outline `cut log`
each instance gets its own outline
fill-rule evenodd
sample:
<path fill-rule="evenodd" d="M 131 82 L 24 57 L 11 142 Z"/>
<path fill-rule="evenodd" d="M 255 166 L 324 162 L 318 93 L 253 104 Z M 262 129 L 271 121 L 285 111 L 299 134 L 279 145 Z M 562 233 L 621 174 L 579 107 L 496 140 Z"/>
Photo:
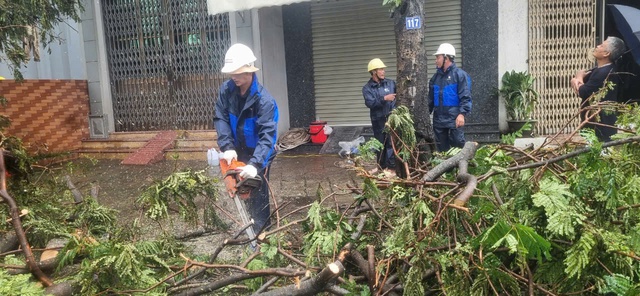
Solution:
<path fill-rule="evenodd" d="M 335 281 L 344 270 L 344 268 L 340 261 L 336 261 L 331 263 L 316 275 L 308 280 L 302 282 L 298 285 L 291 285 L 276 289 L 267 292 L 253 295 L 266 296 L 296 296 L 315 295 L 325 291 L 334 285 Z"/>
<path fill-rule="evenodd" d="M 18 248 L 19 242 L 17 235 L 13 232 L 8 232 L 3 234 L 0 238 L 0 253 L 4 253 L 12 250 L 16 250 Z"/>
<path fill-rule="evenodd" d="M 58 283 L 46 288 L 45 290 L 45 294 L 47 295 L 60 296 L 67 296 L 76 295 L 79 291 L 78 286 L 77 288 L 77 283 L 68 281 L 60 283 Z"/>
<path fill-rule="evenodd" d="M 72 195 L 73 195 L 75 204 L 78 204 L 83 202 L 83 197 L 81 193 L 75 186 L 71 180 L 70 176 L 69 175 L 65 175 L 65 177 L 64 177 L 67 184 L 67 185 L 71 191 Z"/>
<path fill-rule="evenodd" d="M 49 241 L 46 246 L 46 250 L 41 254 L 39 264 L 40 268 L 44 271 L 49 271 L 56 267 L 57 263 L 56 258 L 58 254 L 60 249 L 66 245 L 69 239 L 63 238 L 57 238 Z"/>

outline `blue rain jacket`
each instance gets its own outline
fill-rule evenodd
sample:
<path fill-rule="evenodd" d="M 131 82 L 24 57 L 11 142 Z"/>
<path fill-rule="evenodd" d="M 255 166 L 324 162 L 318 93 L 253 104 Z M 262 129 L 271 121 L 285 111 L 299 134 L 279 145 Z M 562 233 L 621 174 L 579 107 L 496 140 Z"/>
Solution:
<path fill-rule="evenodd" d="M 385 101 L 384 96 L 389 94 L 396 93 L 396 86 L 395 81 L 388 79 L 383 79 L 379 84 L 372 79 L 370 79 L 363 87 L 362 91 L 366 106 L 370 109 L 370 117 L 372 121 L 382 120 L 386 122 L 386 118 L 393 108 L 395 108 L 395 101 Z"/>
<path fill-rule="evenodd" d="M 444 73 L 440 67 L 431 79 L 429 83 L 429 95 L 428 100 L 430 112 L 433 112 L 433 126 L 439 128 L 456 128 L 455 123 L 456 117 L 462 113 L 465 117 L 470 113 L 472 108 L 471 85 L 471 78 L 466 72 L 459 68 L 453 63 Z"/>
<path fill-rule="evenodd" d="M 260 170 L 267 167 L 276 155 L 275 149 L 277 140 L 278 114 L 278 108 L 275 100 L 262 85 L 258 83 L 255 73 L 244 107 L 240 110 L 237 103 L 240 96 L 239 89 L 232 80 L 226 80 L 220 88 L 215 107 L 214 123 L 218 138 L 218 145 L 222 151 L 233 150 L 237 152 L 239 160 L 246 162 Z"/>

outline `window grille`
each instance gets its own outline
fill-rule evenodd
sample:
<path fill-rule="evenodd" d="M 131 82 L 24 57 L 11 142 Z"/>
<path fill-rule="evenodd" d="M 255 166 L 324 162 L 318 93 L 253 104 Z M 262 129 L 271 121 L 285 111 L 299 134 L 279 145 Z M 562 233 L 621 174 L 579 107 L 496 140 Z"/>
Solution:
<path fill-rule="evenodd" d="M 591 68 L 594 62 L 590 61 L 591 51 L 595 45 L 595 20 L 596 4 L 595 0 L 529 0 L 529 70 L 532 75 L 537 78 L 535 88 L 540 94 L 540 98 L 534 113 L 534 119 L 538 120 L 536 133 L 542 135 L 548 135 L 560 132 L 569 132 L 575 129 L 579 123 L 577 119 L 569 122 L 579 111 L 580 99 L 573 92 L 570 86 L 570 80 L 578 70 Z"/>
<path fill-rule="evenodd" d="M 224 53 L 230 45 L 230 38 L 228 14 L 208 15 L 207 11 L 206 0 L 108 0 L 103 3 L 104 22 L 113 102 L 115 127 L 116 131 L 138 131 L 176 129 L 196 130 L 213 128 L 214 101 L 219 87 L 224 80 L 224 76 L 220 72 L 224 59 Z"/>

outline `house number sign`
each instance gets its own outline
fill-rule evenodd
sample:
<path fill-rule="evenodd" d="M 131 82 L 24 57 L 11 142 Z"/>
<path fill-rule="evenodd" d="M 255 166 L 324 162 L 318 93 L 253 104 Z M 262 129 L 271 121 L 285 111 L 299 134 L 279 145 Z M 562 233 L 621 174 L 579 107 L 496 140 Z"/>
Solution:
<path fill-rule="evenodd" d="M 406 27 L 407 30 L 411 30 L 420 29 L 421 27 L 422 22 L 420 16 L 416 16 L 412 17 L 406 17 L 405 21 Z"/>

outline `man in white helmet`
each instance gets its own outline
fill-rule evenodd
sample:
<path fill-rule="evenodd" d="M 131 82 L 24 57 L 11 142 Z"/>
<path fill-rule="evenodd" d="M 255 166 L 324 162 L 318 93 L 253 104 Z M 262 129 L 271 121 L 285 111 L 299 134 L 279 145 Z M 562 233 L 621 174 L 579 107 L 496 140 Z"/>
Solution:
<path fill-rule="evenodd" d="M 370 115 L 374 137 L 384 145 L 383 149 L 379 152 L 378 159 L 378 163 L 381 169 L 395 168 L 395 157 L 391 145 L 390 140 L 383 131 L 389 114 L 395 106 L 396 86 L 395 81 L 385 78 L 385 71 L 386 65 L 378 58 L 374 58 L 368 64 L 368 71 L 371 75 L 370 79 L 363 87 L 362 91 L 366 106 L 370 109 Z"/>
<path fill-rule="evenodd" d="M 454 59 L 456 55 L 454 47 L 448 43 L 442 43 L 434 54 L 436 58 L 437 71 L 430 80 L 429 85 L 428 103 L 430 112 L 433 112 L 433 125 L 437 148 L 438 151 L 448 151 L 452 146 L 462 148 L 466 142 L 462 128 L 465 124 L 465 118 L 471 111 L 472 106 L 471 89 L 471 78 L 466 72 L 456 66 Z"/>
<path fill-rule="evenodd" d="M 220 72 L 230 74 L 231 78 L 222 84 L 215 105 L 214 124 L 218 135 L 217 143 L 223 153 L 223 157 L 229 164 L 233 158 L 243 162 L 247 165 L 241 168 L 241 177 L 254 177 L 258 174 L 263 180 L 260 190 L 254 190 L 250 198 L 245 201 L 249 213 L 254 221 L 254 230 L 258 233 L 270 225 L 269 190 L 268 182 L 270 165 L 276 154 L 275 148 L 277 138 L 278 114 L 278 108 L 275 100 L 257 80 L 255 73 L 259 69 L 254 66 L 256 58 L 251 49 L 244 44 L 234 44 L 228 50 L 225 56 L 225 64 Z"/>

